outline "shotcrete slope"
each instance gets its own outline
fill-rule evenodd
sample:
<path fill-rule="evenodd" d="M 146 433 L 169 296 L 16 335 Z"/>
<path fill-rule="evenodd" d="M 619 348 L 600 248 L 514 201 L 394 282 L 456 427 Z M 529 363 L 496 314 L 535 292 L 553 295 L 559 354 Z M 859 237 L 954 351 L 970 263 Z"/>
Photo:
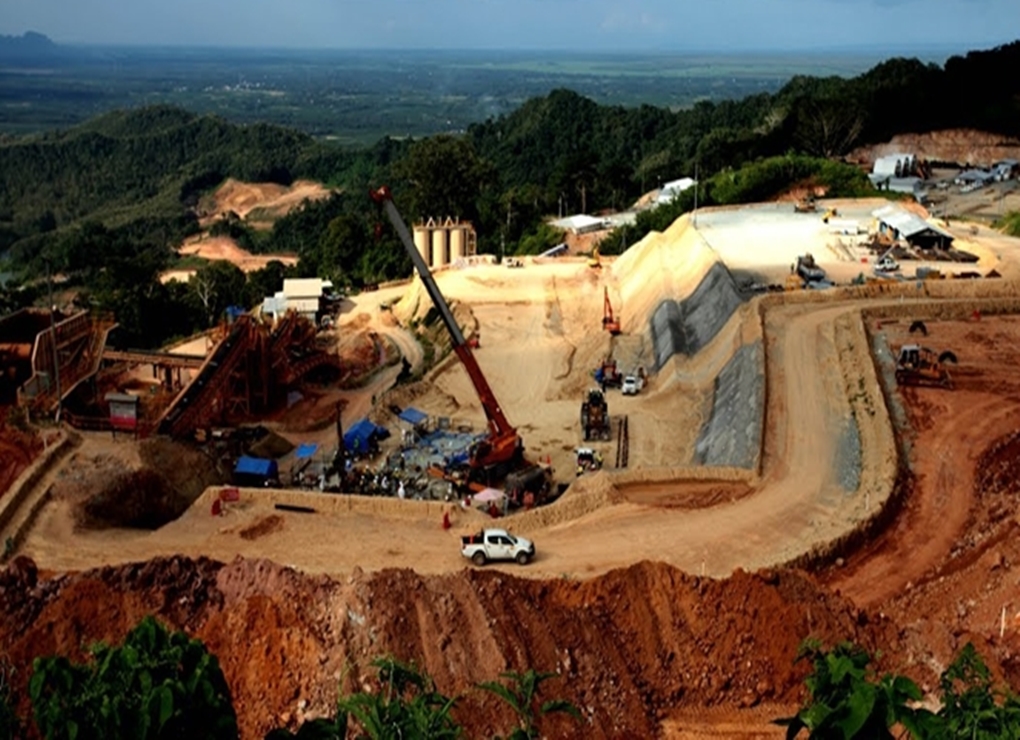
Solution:
<path fill-rule="evenodd" d="M 709 343 L 723 327 L 741 303 L 732 275 L 691 224 L 688 216 L 682 216 L 664 232 L 652 232 L 632 247 L 612 265 L 612 278 L 619 283 L 626 312 L 623 328 L 629 333 L 648 332 L 654 351 L 655 367 L 659 371 L 676 353 L 692 356 Z"/>

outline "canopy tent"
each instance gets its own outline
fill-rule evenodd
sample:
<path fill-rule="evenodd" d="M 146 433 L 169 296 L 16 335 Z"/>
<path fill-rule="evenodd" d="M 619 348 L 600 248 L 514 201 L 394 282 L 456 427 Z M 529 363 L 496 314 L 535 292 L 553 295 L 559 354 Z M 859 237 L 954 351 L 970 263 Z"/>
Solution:
<path fill-rule="evenodd" d="M 428 420 L 428 415 L 421 411 L 412 407 L 407 407 L 398 416 L 399 419 L 412 425 L 416 426 Z"/>
<path fill-rule="evenodd" d="M 272 460 L 247 456 L 242 456 L 238 461 L 235 467 L 233 477 L 235 485 L 243 486 L 264 487 L 278 480 L 278 467 L 276 461 Z"/>
<path fill-rule="evenodd" d="M 496 502 L 500 500 L 504 497 L 504 493 L 499 490 L 491 488 L 486 488 L 472 496 L 473 501 L 477 503 L 483 503 Z"/>
<path fill-rule="evenodd" d="M 319 445 L 314 443 L 301 443 L 298 447 L 295 453 L 295 457 L 300 460 L 310 458 L 319 450 Z"/>
<path fill-rule="evenodd" d="M 234 469 L 235 474 L 253 475 L 264 477 L 272 477 L 276 475 L 277 471 L 277 464 L 275 461 L 247 456 L 242 456 L 238 461 Z"/>
<path fill-rule="evenodd" d="M 365 453 L 375 448 L 379 440 L 389 438 L 389 432 L 386 428 L 372 423 L 368 418 L 363 418 L 354 424 L 345 432 L 343 437 L 345 449 L 357 453 Z"/>

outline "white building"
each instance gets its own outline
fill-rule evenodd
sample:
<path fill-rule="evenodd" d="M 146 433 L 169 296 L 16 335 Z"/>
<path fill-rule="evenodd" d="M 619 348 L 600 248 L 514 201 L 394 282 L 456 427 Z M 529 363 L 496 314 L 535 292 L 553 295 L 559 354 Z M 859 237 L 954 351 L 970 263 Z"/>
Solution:
<path fill-rule="evenodd" d="M 693 178 L 686 177 L 674 181 L 668 182 L 661 187 L 655 201 L 657 205 L 669 203 L 677 196 L 681 193 L 695 186 L 696 182 Z"/>
<path fill-rule="evenodd" d="M 609 228 L 605 219 L 593 217 L 583 214 L 579 214 L 556 220 L 551 222 L 552 226 L 568 231 L 574 234 L 583 234 L 602 230 Z"/>
<path fill-rule="evenodd" d="M 327 289 L 331 289 L 333 285 L 331 281 L 318 278 L 303 278 L 301 279 L 284 279 L 283 290 L 278 292 L 272 297 L 268 297 L 264 300 L 262 310 L 264 314 L 271 315 L 275 321 L 288 310 L 292 310 L 314 322 L 321 308 L 321 299 Z"/>
<path fill-rule="evenodd" d="M 872 175 L 895 178 L 907 178 L 916 174 L 917 166 L 917 155 L 905 153 L 896 153 L 877 158 L 873 166 Z"/>

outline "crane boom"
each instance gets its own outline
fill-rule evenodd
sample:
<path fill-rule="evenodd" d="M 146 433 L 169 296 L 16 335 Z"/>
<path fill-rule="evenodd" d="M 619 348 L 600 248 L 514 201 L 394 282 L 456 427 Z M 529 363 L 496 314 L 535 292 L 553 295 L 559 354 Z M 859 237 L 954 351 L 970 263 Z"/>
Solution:
<path fill-rule="evenodd" d="M 462 363 L 478 395 L 490 429 L 489 444 L 482 447 L 472 459 L 472 465 L 485 465 L 509 461 L 519 449 L 521 443 L 515 428 L 510 425 L 503 412 L 500 405 L 483 374 L 448 304 L 442 295 L 424 259 L 416 248 L 407 227 L 393 201 L 391 192 L 385 186 L 371 193 L 373 199 L 382 205 L 421 278 L 426 290 L 451 337 L 454 351 Z"/>

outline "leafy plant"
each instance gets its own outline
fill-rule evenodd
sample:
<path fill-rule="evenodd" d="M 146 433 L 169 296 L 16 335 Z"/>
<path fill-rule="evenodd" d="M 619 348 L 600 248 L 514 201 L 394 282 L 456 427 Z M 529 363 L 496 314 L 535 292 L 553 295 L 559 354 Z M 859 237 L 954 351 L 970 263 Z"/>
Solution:
<path fill-rule="evenodd" d="M 975 650 L 972 644 L 968 643 L 954 661 L 942 675 L 940 682 L 943 706 L 939 713 L 942 727 L 931 737 L 948 738 L 970 738 L 974 740 L 985 740 L 1020 737 L 1020 701 L 1012 694 L 995 690 L 992 685 L 989 670 Z"/>
<path fill-rule="evenodd" d="M 344 696 L 338 701 L 337 714 L 332 726 L 320 724 L 314 732 L 335 732 L 336 734 L 310 734 L 297 737 L 344 739 L 349 716 L 361 730 L 354 738 L 376 740 L 444 740 L 462 737 L 462 730 L 452 719 L 451 712 L 458 698 L 449 698 L 437 691 L 433 680 L 413 664 L 403 663 L 392 657 L 382 657 L 371 663 L 378 671 L 380 690 L 376 692 L 361 692 Z"/>
<path fill-rule="evenodd" d="M 126 637 L 122 647 L 112 648 L 101 644 L 91 647 L 92 662 L 79 666 L 62 657 L 39 658 L 35 661 L 29 691 L 37 724 L 42 734 L 50 740 L 81 740 L 163 738 L 236 738 L 238 734 L 236 717 L 227 685 L 216 658 L 208 652 L 203 644 L 181 632 L 171 632 L 150 616 L 143 619 Z"/>
<path fill-rule="evenodd" d="M 0 740 L 13 740 L 21 736 L 21 724 L 16 714 L 15 710 L 10 681 L 14 670 L 4 658 L 0 663 Z"/>
<path fill-rule="evenodd" d="M 523 673 L 515 672 L 505 672 L 500 675 L 507 683 L 495 682 L 484 682 L 478 685 L 481 689 L 494 694 L 511 707 L 517 716 L 519 724 L 506 738 L 506 740 L 531 740 L 540 736 L 538 725 L 542 717 L 556 713 L 568 714 L 576 719 L 581 719 L 581 714 L 571 702 L 561 699 L 552 699 L 538 705 L 538 693 L 542 683 L 558 675 L 551 672 L 537 672 L 533 669 L 529 669 Z"/>
<path fill-rule="evenodd" d="M 820 740 L 839 740 L 892 738 L 891 727 L 898 724 L 904 727 L 915 737 L 930 737 L 927 732 L 932 726 L 932 714 L 924 710 L 915 710 L 908 705 L 923 698 L 920 689 L 905 677 L 887 675 L 877 682 L 869 666 L 871 658 L 866 651 L 850 643 L 841 643 L 830 651 L 824 650 L 817 641 L 808 641 L 802 646 L 797 660 L 811 660 L 814 669 L 805 681 L 811 698 L 796 716 L 775 721 L 787 727 L 787 739 L 792 740 L 804 729 L 810 730 L 809 738 Z"/>

